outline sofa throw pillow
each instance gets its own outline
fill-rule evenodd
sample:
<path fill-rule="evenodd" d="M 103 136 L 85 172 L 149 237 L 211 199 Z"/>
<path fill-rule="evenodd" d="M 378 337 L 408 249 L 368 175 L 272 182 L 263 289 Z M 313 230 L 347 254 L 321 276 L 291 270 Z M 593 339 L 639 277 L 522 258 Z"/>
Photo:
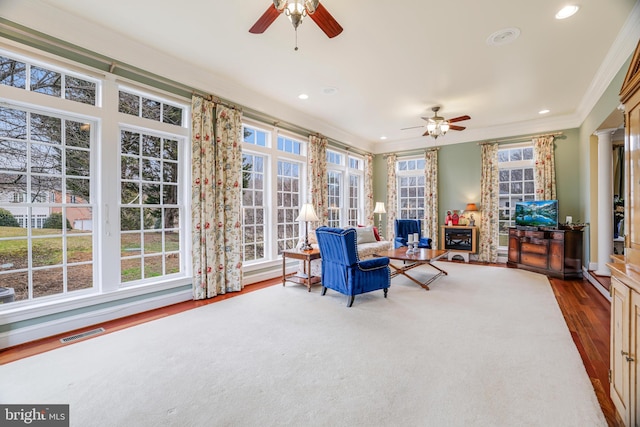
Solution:
<path fill-rule="evenodd" d="M 377 227 L 373 226 L 372 227 L 373 231 L 376 241 L 380 241 L 381 240 Z M 366 227 L 363 225 L 358 225 L 358 227 Z"/>
<path fill-rule="evenodd" d="M 372 227 L 358 227 L 357 229 L 356 227 L 357 239 L 357 243 L 360 244 L 368 243 L 372 243 L 376 242 L 376 239 Z"/>

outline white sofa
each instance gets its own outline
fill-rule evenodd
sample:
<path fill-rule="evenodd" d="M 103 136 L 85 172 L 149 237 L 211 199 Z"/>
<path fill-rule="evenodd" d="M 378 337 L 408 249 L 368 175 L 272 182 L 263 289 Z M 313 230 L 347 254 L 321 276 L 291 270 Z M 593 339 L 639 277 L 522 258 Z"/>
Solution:
<path fill-rule="evenodd" d="M 376 240 L 373 232 L 372 227 L 354 227 L 358 235 L 358 241 L 357 246 L 358 252 L 358 256 L 361 260 L 369 258 L 378 253 L 386 251 L 392 248 L 391 242 L 384 240 Z M 321 259 L 318 259 L 311 261 L 311 276 L 321 276 Z M 308 238 L 310 243 L 313 248 L 318 249 L 317 238 L 316 240 L 315 230 L 309 232 Z M 304 262 L 300 260 L 298 268 L 298 274 L 304 274 Z M 297 246 L 299 249 L 304 243 L 304 235 Z"/>

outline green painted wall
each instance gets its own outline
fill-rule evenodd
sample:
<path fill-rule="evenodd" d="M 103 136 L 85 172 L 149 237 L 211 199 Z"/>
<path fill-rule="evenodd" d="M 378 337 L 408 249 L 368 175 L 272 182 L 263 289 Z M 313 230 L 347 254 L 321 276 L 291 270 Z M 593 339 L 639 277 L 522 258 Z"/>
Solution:
<path fill-rule="evenodd" d="M 480 145 L 476 142 L 441 146 L 438 152 L 439 171 L 438 178 L 439 204 L 439 222 L 443 224 L 446 211 L 455 209 L 462 210 L 470 202 L 480 203 L 481 157 Z M 555 147 L 557 196 L 559 201 L 560 222 L 568 215 L 574 216 L 574 220 L 583 219 L 581 207 L 580 192 L 580 180 L 578 171 L 579 134 L 577 129 L 561 130 L 563 135 L 556 139 Z M 376 201 L 386 201 L 386 159 L 381 155 L 377 155 L 374 161 L 374 196 Z M 397 152 L 398 159 L 408 155 L 415 155 L 415 151 L 408 153 Z M 518 140 L 518 135 L 512 137 Z"/>

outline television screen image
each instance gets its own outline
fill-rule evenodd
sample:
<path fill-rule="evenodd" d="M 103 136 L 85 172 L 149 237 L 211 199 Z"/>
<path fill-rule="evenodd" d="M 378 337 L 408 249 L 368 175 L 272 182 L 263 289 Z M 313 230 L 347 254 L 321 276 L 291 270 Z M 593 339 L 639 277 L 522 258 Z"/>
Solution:
<path fill-rule="evenodd" d="M 558 224 L 558 200 L 540 200 L 538 201 L 533 201 L 517 202 L 515 208 L 515 220 L 516 226 L 527 227 L 540 227 L 557 228 Z"/>

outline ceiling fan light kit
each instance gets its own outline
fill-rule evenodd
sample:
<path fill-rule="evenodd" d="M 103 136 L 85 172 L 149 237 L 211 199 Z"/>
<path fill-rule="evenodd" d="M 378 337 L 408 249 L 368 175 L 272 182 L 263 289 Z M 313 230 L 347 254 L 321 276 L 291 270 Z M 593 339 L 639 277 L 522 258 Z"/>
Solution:
<path fill-rule="evenodd" d="M 289 19 L 293 26 L 296 33 L 296 43 L 295 50 L 298 50 L 297 43 L 297 29 L 306 16 L 310 16 L 318 26 L 330 39 L 342 33 L 343 29 L 340 25 L 320 2 L 320 0 L 273 0 L 273 6 L 269 6 L 267 10 L 250 29 L 249 32 L 255 34 L 261 34 L 270 26 L 281 13 L 284 13 Z"/>

